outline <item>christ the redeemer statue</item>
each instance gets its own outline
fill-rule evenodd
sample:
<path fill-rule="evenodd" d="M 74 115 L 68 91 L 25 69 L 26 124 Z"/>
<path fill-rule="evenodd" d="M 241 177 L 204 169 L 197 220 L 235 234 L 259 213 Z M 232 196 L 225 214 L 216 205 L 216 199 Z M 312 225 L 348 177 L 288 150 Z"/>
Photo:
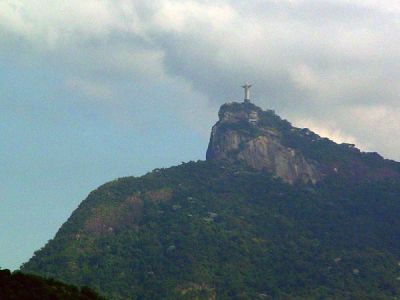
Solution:
<path fill-rule="evenodd" d="M 250 89 L 252 85 L 251 85 L 247 83 L 241 87 L 244 88 L 245 92 L 244 102 L 246 103 L 250 102 Z"/>

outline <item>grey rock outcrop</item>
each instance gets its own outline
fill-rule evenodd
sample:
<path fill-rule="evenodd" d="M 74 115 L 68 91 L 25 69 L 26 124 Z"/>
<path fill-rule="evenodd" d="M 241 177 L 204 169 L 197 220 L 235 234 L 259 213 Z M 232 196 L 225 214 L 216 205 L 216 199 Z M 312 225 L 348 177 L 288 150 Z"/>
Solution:
<path fill-rule="evenodd" d="M 207 152 L 207 160 L 222 160 L 234 163 L 239 162 L 257 170 L 266 170 L 288 183 L 292 184 L 296 182 L 308 182 L 315 183 L 322 178 L 322 174 L 319 170 L 318 164 L 314 161 L 306 159 L 303 154 L 296 150 L 286 146 L 282 142 L 282 136 L 278 127 L 287 124 L 271 111 L 264 112 L 258 107 L 250 103 L 228 103 L 221 106 L 219 113 L 219 121 L 213 126 L 210 141 Z"/>

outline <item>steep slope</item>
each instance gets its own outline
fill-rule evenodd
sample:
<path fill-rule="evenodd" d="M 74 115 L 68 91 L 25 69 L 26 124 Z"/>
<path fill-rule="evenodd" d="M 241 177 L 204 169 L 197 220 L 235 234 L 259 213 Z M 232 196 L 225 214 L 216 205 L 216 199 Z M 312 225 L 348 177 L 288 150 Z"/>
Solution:
<path fill-rule="evenodd" d="M 141 178 L 125 178 L 106 184 L 90 194 L 50 242 L 22 267 L 22 271 L 37 273 L 81 285 L 89 285 L 112 299 L 186 299 L 194 299 L 193 294 L 222 299 L 255 299 L 265 294 L 274 298 L 291 296 L 300 299 L 323 297 L 377 299 L 386 299 L 399 294 L 400 224 L 398 216 L 400 212 L 400 185 L 398 181 L 352 185 L 332 179 L 316 186 L 290 186 L 272 178 L 267 174 L 206 162 L 198 162 L 152 172 Z"/>
<path fill-rule="evenodd" d="M 131 177 L 123 178 L 107 183 L 91 193 L 78 207 L 52 240 L 22 267 L 22 271 L 51 276 L 74 284 L 91 286 L 111 299 L 393 299 L 400 295 L 400 181 L 398 177 L 398 163 L 385 160 L 375 154 L 367 154 L 347 145 L 339 145 L 321 138 L 307 130 L 296 129 L 270 111 L 262 112 L 258 107 L 234 104 L 236 111 L 227 123 L 225 111 L 234 109 L 231 104 L 221 108 L 219 122 L 214 126 L 206 161 L 192 162 L 166 169 L 157 169 L 139 178 Z M 246 150 L 252 143 L 255 148 L 262 147 L 251 140 L 266 136 L 266 151 L 276 151 L 273 156 L 264 155 L 254 165 Z M 232 121 L 236 116 L 248 113 L 246 108 L 259 109 L 258 122 L 263 125 Z M 236 134 L 240 140 L 238 148 L 232 147 L 229 139 Z M 302 170 L 279 173 L 283 170 L 295 170 L 293 164 Z"/>
<path fill-rule="evenodd" d="M 73 286 L 64 284 L 60 282 L 50 279 L 45 279 L 38 276 L 28 275 L 18 272 L 11 273 L 9 270 L 0 270 L 0 299 L 3 300 L 61 300 L 100 300 L 104 299 L 90 289 L 86 287 L 79 289 Z"/>
<path fill-rule="evenodd" d="M 326 138 L 321 137 L 307 129 L 294 128 L 290 123 L 282 119 L 271 110 L 265 111 L 249 102 L 239 103 L 234 102 L 222 105 L 219 112 L 219 120 L 213 127 L 207 154 L 207 160 L 226 160 L 232 163 L 242 163 L 255 169 L 264 169 L 281 178 L 288 183 L 303 182 L 316 182 L 328 175 L 336 173 L 341 176 L 345 176 L 350 180 L 378 179 L 388 177 L 398 177 L 400 173 L 400 167 L 398 163 L 384 159 L 376 153 L 363 153 L 352 144 L 337 144 Z"/>

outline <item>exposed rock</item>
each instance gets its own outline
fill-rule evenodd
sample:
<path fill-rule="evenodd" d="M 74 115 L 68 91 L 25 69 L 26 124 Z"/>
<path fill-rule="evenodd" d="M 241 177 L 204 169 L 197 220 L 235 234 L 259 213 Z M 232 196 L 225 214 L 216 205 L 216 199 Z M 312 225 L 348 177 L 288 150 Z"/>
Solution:
<path fill-rule="evenodd" d="M 358 275 L 360 273 L 359 269 L 355 269 L 357 268 L 353 269 L 352 271 L 354 275 Z"/>
<path fill-rule="evenodd" d="M 222 106 L 219 112 L 219 120 L 213 127 L 207 154 L 207 160 L 226 160 L 232 162 L 243 162 L 250 167 L 259 170 L 265 169 L 289 183 L 299 182 L 297 181 L 314 183 L 322 178 L 322 174 L 318 169 L 318 165 L 315 161 L 307 160 L 300 152 L 282 144 L 280 133 L 278 129 L 268 125 L 268 116 L 275 113 L 271 111 L 265 112 L 258 107 L 250 103 L 229 103 Z"/>

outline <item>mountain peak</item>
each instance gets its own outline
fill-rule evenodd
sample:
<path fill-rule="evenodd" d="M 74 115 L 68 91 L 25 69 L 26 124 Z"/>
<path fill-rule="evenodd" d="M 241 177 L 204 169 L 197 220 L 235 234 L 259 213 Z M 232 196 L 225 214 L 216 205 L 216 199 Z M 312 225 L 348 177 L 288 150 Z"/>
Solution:
<path fill-rule="evenodd" d="M 297 128 L 292 126 L 290 122 L 282 119 L 271 110 L 264 111 L 259 107 L 247 101 L 240 103 L 236 102 L 226 103 L 221 106 L 218 114 L 219 118 L 218 122 L 213 126 L 206 157 L 207 160 L 221 160 L 233 163 L 239 163 L 256 170 L 264 170 L 290 184 L 299 182 L 306 183 L 315 183 L 330 175 L 340 175 L 352 180 L 379 179 L 389 177 L 399 177 L 400 171 L 399 164 L 393 161 L 383 159 L 378 153 L 364 153 L 351 144 L 338 144 L 326 138 L 321 137 L 307 128 Z"/>
<path fill-rule="evenodd" d="M 282 129 L 291 127 L 290 123 L 283 120 L 271 110 L 265 111 L 250 102 L 239 103 L 233 102 L 222 105 L 219 111 L 219 121 L 213 126 L 209 146 L 207 152 L 207 160 L 226 160 L 235 163 L 242 163 L 254 169 L 260 170 L 264 169 L 288 183 L 294 183 L 299 181 L 316 183 L 322 176 L 317 163 L 307 159 L 298 151 L 284 145 L 282 141 L 283 136 Z"/>
<path fill-rule="evenodd" d="M 295 128 L 272 111 L 266 111 L 248 102 L 231 103 L 221 106 L 218 121 L 213 128 L 206 161 L 191 162 L 164 169 L 157 169 L 143 176 L 122 178 L 107 183 L 90 193 L 87 199 L 82 202 L 52 240 L 21 267 L 22 271 L 55 278 L 78 285 L 88 285 L 114 300 L 142 299 L 317 299 L 329 297 L 333 299 L 391 299 L 400 292 L 397 281 L 400 241 L 400 204 L 398 200 L 400 193 L 400 164 L 383 158 L 375 153 L 364 153 L 350 144 L 337 144 L 306 129 Z M 303 182 L 323 182 L 314 186 L 288 183 Z M 380 182 L 369 179 L 388 179 Z M 282 179 L 277 181 L 271 174 Z"/>

